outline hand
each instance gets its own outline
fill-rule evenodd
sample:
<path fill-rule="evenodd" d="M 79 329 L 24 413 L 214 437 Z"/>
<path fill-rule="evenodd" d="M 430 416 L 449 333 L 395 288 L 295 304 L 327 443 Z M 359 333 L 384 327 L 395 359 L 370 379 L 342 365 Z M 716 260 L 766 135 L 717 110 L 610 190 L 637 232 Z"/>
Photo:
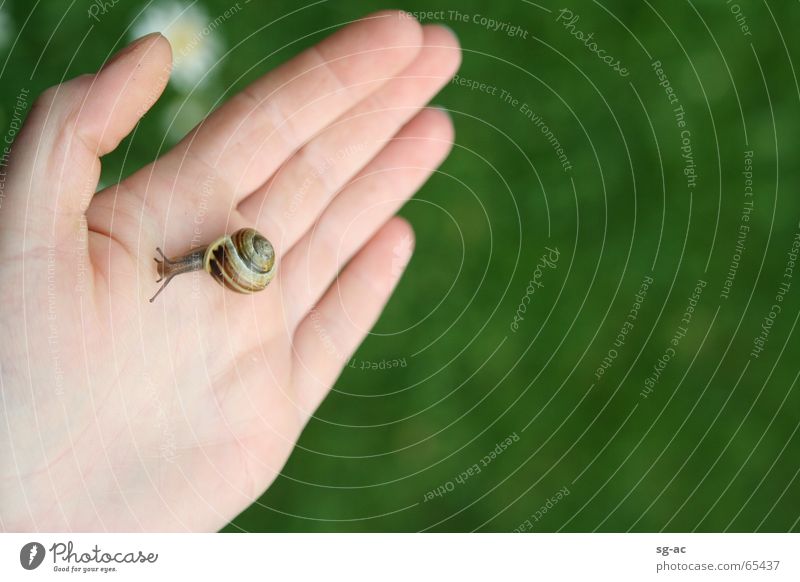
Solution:
<path fill-rule="evenodd" d="M 12 150 L 0 208 L 0 319 L 4 337 L 0 347 L 3 435 L 0 445 L 0 527 L 6 530 L 87 531 L 217 530 L 258 497 L 278 475 L 303 427 L 383 309 L 411 252 L 412 230 L 394 214 L 440 164 L 452 145 L 453 129 L 446 113 L 423 107 L 454 74 L 460 59 L 456 38 L 444 27 L 422 26 L 405 14 L 383 11 L 348 26 L 257 81 L 216 110 L 170 152 L 122 182 L 95 194 L 102 156 L 115 149 L 165 88 L 171 60 L 169 43 L 158 34 L 140 38 L 94 75 L 85 75 L 49 89 L 36 101 Z M 243 296 L 225 290 L 204 272 L 177 277 L 152 305 L 148 300 L 157 290 L 154 250 L 160 246 L 168 256 L 178 255 L 246 225 L 255 227 L 274 243 L 279 262 L 278 275 L 264 292 Z"/>

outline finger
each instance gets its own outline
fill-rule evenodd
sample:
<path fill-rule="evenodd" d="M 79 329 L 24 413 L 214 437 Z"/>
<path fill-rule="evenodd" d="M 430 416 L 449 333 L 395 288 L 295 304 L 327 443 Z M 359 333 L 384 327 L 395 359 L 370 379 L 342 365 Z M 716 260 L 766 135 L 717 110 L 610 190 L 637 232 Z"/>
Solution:
<path fill-rule="evenodd" d="M 349 25 L 258 80 L 233 97 L 204 121 L 152 168 L 155 173 L 164 175 L 179 182 L 185 177 L 190 184 L 193 175 L 211 173 L 223 184 L 213 202 L 218 211 L 228 212 L 245 196 L 261 185 L 293 152 L 314 135 L 407 66 L 421 49 L 421 27 L 416 20 L 399 11 L 387 11 L 374 14 Z M 202 194 L 191 188 L 175 190 L 182 199 L 170 200 L 169 196 L 159 196 L 151 203 L 164 212 L 169 205 L 178 217 L 195 208 Z M 150 181 L 149 170 L 138 176 L 139 186 Z M 182 225 L 169 225 L 179 230 Z"/>
<path fill-rule="evenodd" d="M 452 122 L 447 114 L 437 109 L 426 109 L 413 119 L 332 203 L 325 211 L 318 222 L 284 258 L 279 283 L 287 311 L 287 320 L 290 325 L 299 320 L 326 290 L 341 268 L 419 188 L 446 156 L 452 146 L 453 136 Z"/>
<path fill-rule="evenodd" d="M 97 186 L 100 174 L 100 157 L 112 151 L 132 129 L 166 85 L 171 58 L 169 43 L 159 34 L 145 36 L 121 51 L 96 74 L 78 77 L 47 90 L 36 102 L 12 150 L 12 169 L 7 186 L 9 197 L 0 209 L 4 240 L 8 240 L 9 233 L 25 232 L 25 237 L 15 237 L 29 247 L 66 236 L 74 237 Z"/>
<path fill-rule="evenodd" d="M 290 248 L 307 230 L 319 216 L 338 190 L 384 147 L 389 140 L 452 78 L 460 63 L 460 52 L 457 39 L 448 29 L 438 26 L 425 26 L 423 30 L 423 48 L 412 64 L 376 92 L 362 101 L 297 152 L 270 180 L 265 186 L 244 200 L 239 209 L 244 216 L 250 218 L 262 232 L 281 233 L 274 242 L 280 250 Z"/>
<path fill-rule="evenodd" d="M 389 221 L 357 255 L 342 273 L 336 284 L 332 285 L 320 302 L 308 315 L 298 328 L 294 338 L 293 388 L 300 408 L 308 414 L 313 412 L 332 386 L 345 364 L 372 327 L 386 304 L 413 251 L 413 230 L 405 220 L 395 217 Z"/>

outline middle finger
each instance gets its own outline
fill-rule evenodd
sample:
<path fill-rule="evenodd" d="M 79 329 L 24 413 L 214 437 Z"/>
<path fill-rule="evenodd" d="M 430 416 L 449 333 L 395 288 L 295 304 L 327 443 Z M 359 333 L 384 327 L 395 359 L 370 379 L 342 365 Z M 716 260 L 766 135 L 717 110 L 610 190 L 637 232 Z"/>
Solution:
<path fill-rule="evenodd" d="M 460 64 L 460 51 L 457 39 L 448 29 L 438 26 L 425 26 L 423 30 L 423 48 L 413 63 L 370 97 L 362 101 L 300 150 L 261 188 L 242 202 L 238 210 L 263 232 L 280 233 L 273 242 L 280 253 L 285 254 L 314 223 L 342 187 L 385 147 L 392 137 L 450 80 Z"/>

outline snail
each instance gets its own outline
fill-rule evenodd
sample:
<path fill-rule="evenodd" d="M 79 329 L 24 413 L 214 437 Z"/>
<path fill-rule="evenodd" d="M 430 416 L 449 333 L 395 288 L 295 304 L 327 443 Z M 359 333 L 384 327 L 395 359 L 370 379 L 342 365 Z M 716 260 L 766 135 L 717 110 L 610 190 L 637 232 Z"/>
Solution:
<path fill-rule="evenodd" d="M 156 282 L 165 281 L 150 301 L 152 303 L 174 276 L 184 273 L 204 270 L 223 286 L 234 291 L 247 294 L 263 290 L 270 282 L 276 273 L 275 254 L 272 244 L 262 235 L 252 228 L 243 228 L 230 235 L 222 236 L 207 246 L 173 259 L 167 258 L 159 248 L 155 248 L 162 259 L 155 258 L 160 277 Z"/>

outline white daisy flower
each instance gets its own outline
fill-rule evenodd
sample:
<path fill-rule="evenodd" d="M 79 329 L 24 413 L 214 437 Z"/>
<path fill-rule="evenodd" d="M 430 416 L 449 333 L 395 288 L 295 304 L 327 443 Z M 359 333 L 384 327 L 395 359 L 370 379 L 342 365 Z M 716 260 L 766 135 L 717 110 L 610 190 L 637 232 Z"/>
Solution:
<path fill-rule="evenodd" d="M 170 81 L 181 90 L 191 90 L 217 62 L 224 46 L 214 22 L 210 21 L 205 10 L 196 3 L 186 4 L 172 0 L 164 0 L 150 5 L 136 22 L 131 31 L 133 38 L 138 38 L 152 32 L 161 32 L 171 43 L 173 55 L 173 68 Z"/>

